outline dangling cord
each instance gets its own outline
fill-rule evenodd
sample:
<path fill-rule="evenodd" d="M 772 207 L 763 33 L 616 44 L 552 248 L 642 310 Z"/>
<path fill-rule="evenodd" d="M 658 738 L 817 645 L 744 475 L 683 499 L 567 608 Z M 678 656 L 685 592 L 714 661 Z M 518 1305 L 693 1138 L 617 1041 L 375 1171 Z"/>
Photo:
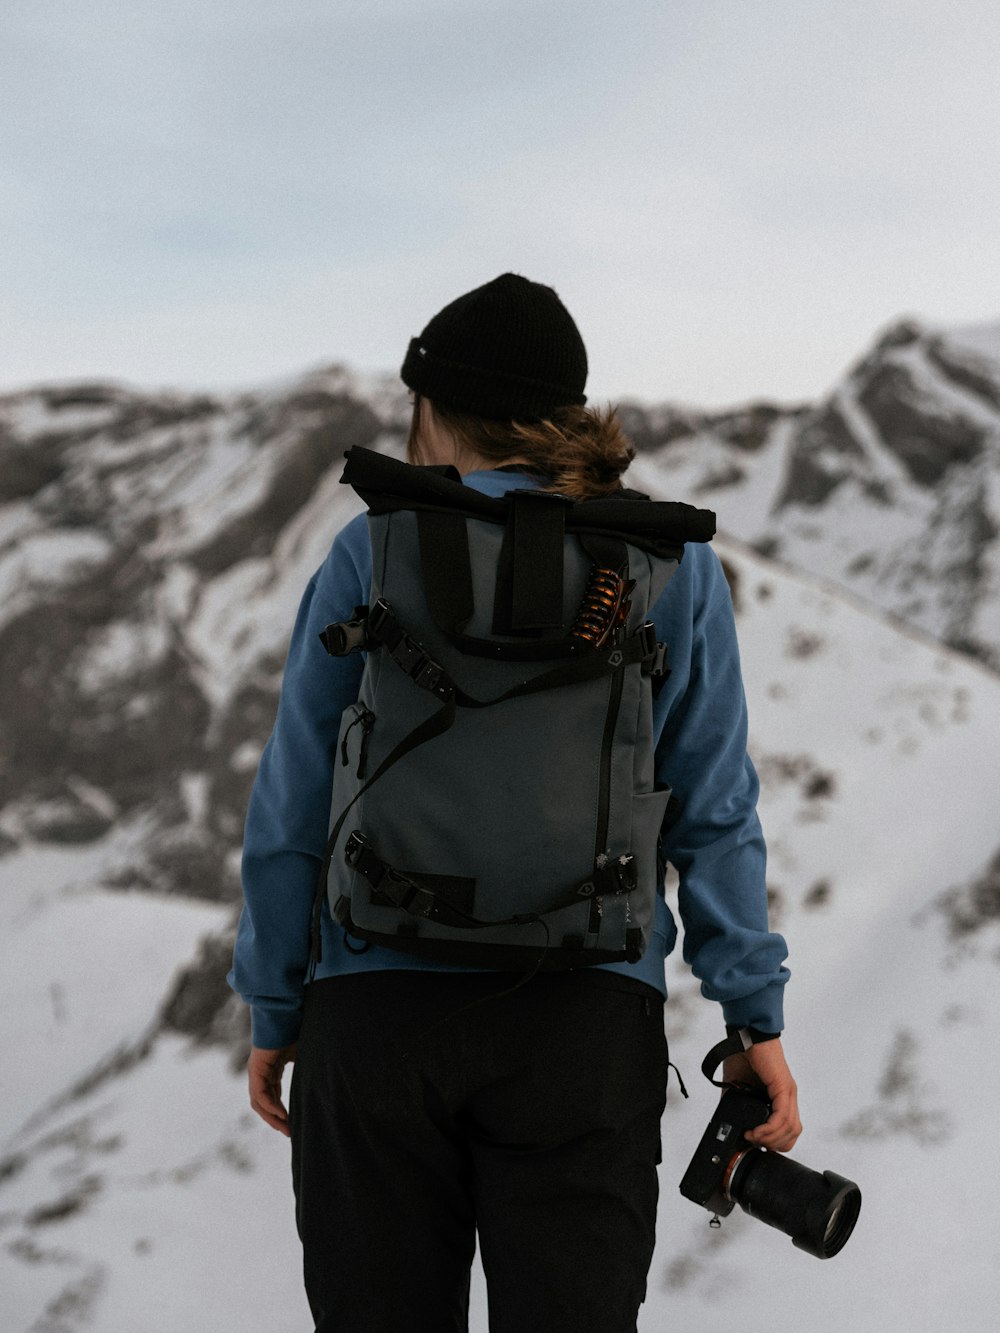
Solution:
<path fill-rule="evenodd" d="M 673 1068 L 681 1093 L 686 1100 L 689 1096 L 680 1072 L 676 1064 L 668 1059 L 668 1081 L 669 1079 L 669 1070 Z"/>

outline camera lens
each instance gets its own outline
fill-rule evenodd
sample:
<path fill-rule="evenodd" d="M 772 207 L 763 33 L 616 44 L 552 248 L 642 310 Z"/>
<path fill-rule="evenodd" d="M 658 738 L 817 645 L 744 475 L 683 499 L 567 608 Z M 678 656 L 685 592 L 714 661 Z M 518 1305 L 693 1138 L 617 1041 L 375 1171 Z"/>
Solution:
<path fill-rule="evenodd" d="M 835 1254 L 845 1245 L 851 1234 L 859 1215 L 861 1203 L 860 1189 L 853 1183 L 830 1172 L 825 1172 L 824 1176 L 832 1186 L 837 1182 L 841 1187 L 836 1194 L 823 1239 L 823 1253 L 821 1257 L 830 1257 Z"/>
<path fill-rule="evenodd" d="M 860 1211 L 861 1193 L 856 1184 L 832 1172 L 816 1172 L 782 1155 L 757 1148 L 743 1152 L 730 1166 L 726 1193 L 743 1211 L 790 1236 L 796 1246 L 819 1258 L 831 1258 L 841 1250 L 852 1233 Z"/>

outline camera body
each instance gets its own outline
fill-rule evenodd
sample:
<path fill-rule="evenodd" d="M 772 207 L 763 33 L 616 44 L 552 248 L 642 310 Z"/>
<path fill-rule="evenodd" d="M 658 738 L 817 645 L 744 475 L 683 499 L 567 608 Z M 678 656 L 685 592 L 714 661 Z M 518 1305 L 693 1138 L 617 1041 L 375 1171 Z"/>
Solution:
<path fill-rule="evenodd" d="M 771 1104 L 763 1094 L 759 1094 L 744 1085 L 730 1085 L 725 1092 L 699 1144 L 680 1184 L 680 1191 L 685 1197 L 718 1216 L 729 1216 L 737 1201 L 729 1196 L 729 1185 L 746 1152 L 762 1152 L 745 1140 L 746 1132 L 766 1122 L 771 1112 Z"/>
<path fill-rule="evenodd" d="M 777 1152 L 772 1152 L 748 1142 L 744 1135 L 768 1119 L 772 1107 L 764 1092 L 742 1084 L 728 1085 L 680 1184 L 681 1194 L 714 1214 L 713 1223 L 730 1214 L 736 1204 L 749 1215 L 787 1234 L 797 1248 L 824 1260 L 840 1252 L 851 1235 L 861 1209 L 861 1191 L 855 1183 L 831 1171 L 817 1172 Z"/>

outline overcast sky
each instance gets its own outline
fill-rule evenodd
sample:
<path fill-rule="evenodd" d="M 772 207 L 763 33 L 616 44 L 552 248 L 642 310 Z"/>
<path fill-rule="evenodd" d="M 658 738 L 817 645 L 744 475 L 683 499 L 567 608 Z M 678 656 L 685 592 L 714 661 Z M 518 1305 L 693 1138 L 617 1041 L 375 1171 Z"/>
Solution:
<path fill-rule="evenodd" d="M 2 0 L 0 33 L 0 388 L 86 375 L 204 387 L 256 383 L 337 359 L 365 370 L 397 370 L 409 339 L 446 300 L 508 269 L 555 286 L 579 322 L 590 352 L 592 397 L 633 396 L 717 405 L 759 396 L 793 401 L 822 393 L 886 323 L 905 313 L 948 325 L 1000 320 L 1000 7 L 995 0 L 548 0 L 539 3 L 457 0 Z"/>

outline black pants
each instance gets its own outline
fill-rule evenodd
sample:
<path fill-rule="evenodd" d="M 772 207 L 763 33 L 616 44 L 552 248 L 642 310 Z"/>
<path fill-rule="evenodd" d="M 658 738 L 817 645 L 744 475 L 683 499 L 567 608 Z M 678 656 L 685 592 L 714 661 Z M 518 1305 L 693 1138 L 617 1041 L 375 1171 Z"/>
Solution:
<path fill-rule="evenodd" d="M 487 1281 L 491 1333 L 634 1333 L 654 1244 L 660 1123 L 665 1097 L 667 1055 L 660 995 L 643 984 L 591 971 L 541 975 L 506 995 L 511 979 L 497 975 L 382 972 L 322 980 L 309 986 L 291 1093 L 292 1161 L 306 1288 L 318 1333 L 465 1333 L 476 1230 Z"/>

